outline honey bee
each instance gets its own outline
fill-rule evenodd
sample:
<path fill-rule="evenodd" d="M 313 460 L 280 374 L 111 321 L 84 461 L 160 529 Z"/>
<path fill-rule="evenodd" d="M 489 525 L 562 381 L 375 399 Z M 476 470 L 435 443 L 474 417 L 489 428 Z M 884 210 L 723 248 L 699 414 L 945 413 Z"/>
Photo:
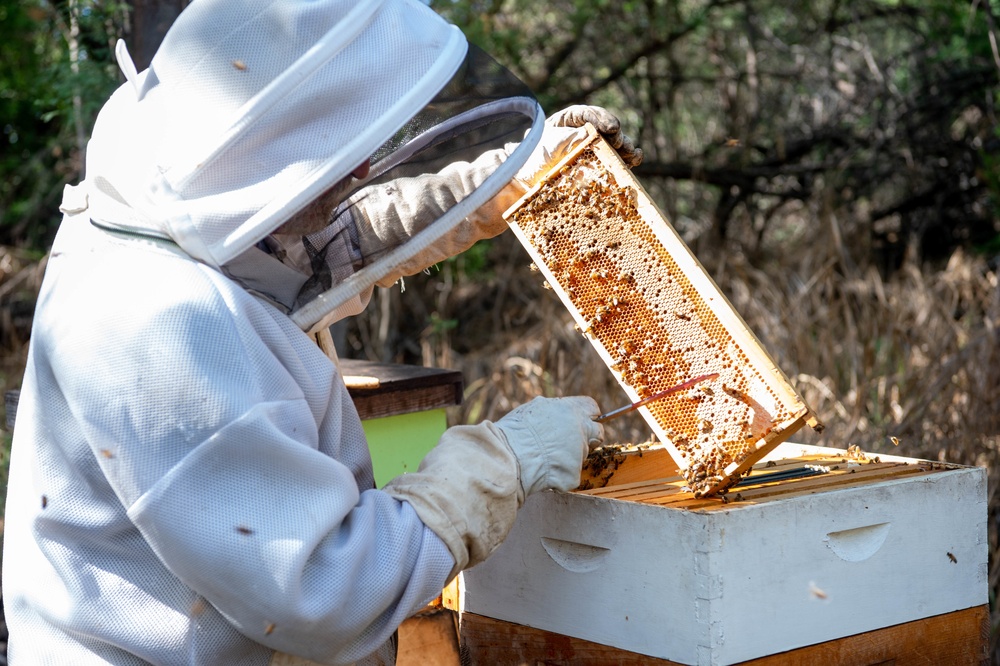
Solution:
<path fill-rule="evenodd" d="M 101 448 L 100 453 L 104 458 L 109 459 L 113 459 L 114 455 L 110 450 L 106 449 L 102 449 Z"/>
<path fill-rule="evenodd" d="M 828 594 L 823 590 L 817 586 L 814 582 L 810 581 L 809 586 L 809 591 L 811 595 L 819 599 L 823 600 L 828 599 Z"/>
<path fill-rule="evenodd" d="M 254 534 L 252 529 L 242 525 L 238 525 L 235 530 L 242 535 L 248 536 Z"/>
<path fill-rule="evenodd" d="M 274 630 L 276 626 L 275 623 L 270 623 L 266 626 L 265 631 L 265 635 L 270 635 Z"/>
<path fill-rule="evenodd" d="M 233 61 L 232 60 L 232 64 L 235 69 L 239 71 L 244 71 L 248 68 L 244 61 L 240 60 L 241 59 L 237 59 Z"/>
<path fill-rule="evenodd" d="M 41 508 L 44 509 L 47 507 L 48 501 L 47 496 L 42 494 L 41 499 Z"/>
<path fill-rule="evenodd" d="M 891 441 L 894 446 L 898 446 L 899 444 L 899 440 L 897 437 L 893 436 L 889 436 L 890 441 Z"/>
<path fill-rule="evenodd" d="M 956 563 L 957 565 L 957 560 L 956 556 L 952 553 L 950 552 L 946 552 L 947 556 L 952 563 Z"/>

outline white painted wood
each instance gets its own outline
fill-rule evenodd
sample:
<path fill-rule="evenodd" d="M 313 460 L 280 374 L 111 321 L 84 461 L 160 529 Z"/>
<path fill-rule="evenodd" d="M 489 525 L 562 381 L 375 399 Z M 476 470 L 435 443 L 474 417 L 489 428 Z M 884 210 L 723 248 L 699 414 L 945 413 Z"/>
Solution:
<path fill-rule="evenodd" d="M 485 562 L 463 574 L 463 610 L 687 664 L 705 666 L 734 663 L 987 603 L 986 476 L 984 469 L 965 467 L 921 475 L 710 511 L 683 510 L 575 494 L 542 493 L 527 500 L 507 541 Z M 786 443 L 781 450 L 792 454 L 831 450 Z"/>

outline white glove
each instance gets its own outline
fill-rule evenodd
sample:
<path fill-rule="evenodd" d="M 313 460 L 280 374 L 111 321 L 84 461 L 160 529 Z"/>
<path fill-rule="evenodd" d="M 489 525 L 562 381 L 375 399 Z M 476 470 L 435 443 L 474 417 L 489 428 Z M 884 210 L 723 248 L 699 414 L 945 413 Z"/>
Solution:
<path fill-rule="evenodd" d="M 538 398 L 514 410 L 496 423 L 486 421 L 476 426 L 455 426 L 447 430 L 436 447 L 426 455 L 416 472 L 404 474 L 389 481 L 383 490 L 397 499 L 411 504 L 423 523 L 447 545 L 456 562 L 452 574 L 486 559 L 507 535 L 526 496 L 548 488 L 567 491 L 578 486 L 583 462 L 589 450 L 603 442 L 603 426 L 591 420 L 600 412 L 591 398 L 575 397 L 550 399 Z"/>
<path fill-rule="evenodd" d="M 593 420 L 601 412 L 592 398 L 582 397 L 548 398 L 537 397 L 528 403 L 517 408 L 499 420 L 497 424 L 517 458 L 520 470 L 519 478 L 524 498 L 541 490 L 551 489 L 567 492 L 579 486 L 582 466 L 589 452 L 603 443 L 603 426 Z"/>
<path fill-rule="evenodd" d="M 359 250 L 366 266 L 400 245 L 432 223 L 481 184 L 509 156 L 505 149 L 497 149 L 483 154 L 473 162 L 455 162 L 437 173 L 411 177 L 399 177 L 390 182 L 364 188 L 349 199 L 350 210 L 357 232 Z M 429 249 L 399 268 L 398 273 L 383 277 L 377 284 L 385 287 L 390 286 L 401 277 L 415 274 L 472 246 L 478 240 L 495 236 L 507 227 L 499 215 L 482 216 L 477 211 Z M 516 202 L 517 194 L 509 200 Z"/>
<path fill-rule="evenodd" d="M 629 137 L 621 132 L 619 119 L 603 107 L 580 105 L 575 105 L 566 108 L 548 117 L 545 124 L 552 127 L 582 127 L 589 122 L 615 150 L 630 169 L 641 164 L 643 157 L 641 149 L 637 148 Z"/>
<path fill-rule="evenodd" d="M 360 253 L 366 265 L 396 247 L 437 219 L 451 206 L 477 187 L 519 144 L 510 144 L 504 148 L 487 152 L 473 162 L 454 163 L 438 173 L 409 178 L 399 178 L 387 184 L 366 188 L 351 197 L 353 218 L 357 229 Z M 511 182 L 436 245 L 412 260 L 395 274 L 386 276 L 377 283 L 381 286 L 390 286 L 401 277 L 415 274 L 443 260 L 461 253 L 479 240 L 496 236 L 508 227 L 501 215 L 526 192 L 556 163 L 587 137 L 584 125 L 590 122 L 617 151 L 630 168 L 641 163 L 642 153 L 621 130 L 618 118 L 601 107 L 576 105 L 554 114 L 547 119 L 540 142 Z"/>

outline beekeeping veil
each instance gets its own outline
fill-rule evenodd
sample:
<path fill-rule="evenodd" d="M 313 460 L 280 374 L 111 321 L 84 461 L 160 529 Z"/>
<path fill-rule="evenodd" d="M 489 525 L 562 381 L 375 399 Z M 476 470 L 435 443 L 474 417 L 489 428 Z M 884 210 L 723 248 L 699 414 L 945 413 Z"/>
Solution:
<path fill-rule="evenodd" d="M 545 115 L 522 83 L 483 53 L 469 46 L 461 32 L 416 0 L 315 0 L 308 2 L 273 0 L 196 0 L 175 21 L 148 69 L 138 74 L 120 43 L 118 57 L 128 81 L 113 95 L 100 114 L 88 150 L 86 188 L 91 223 L 114 232 L 151 236 L 173 242 L 194 258 L 239 279 L 281 304 L 304 330 L 316 329 L 333 318 L 361 310 L 360 295 L 461 223 L 507 183 L 537 144 Z M 342 271 L 327 257 L 322 244 L 335 234 L 325 229 L 304 240 L 298 251 L 272 243 L 276 230 L 350 176 L 351 172 L 371 157 L 371 175 L 355 184 L 358 189 L 405 176 L 437 173 L 448 164 L 469 163 L 505 145 L 508 153 L 471 190 L 442 210 L 440 216 L 405 243 L 356 271 Z"/>

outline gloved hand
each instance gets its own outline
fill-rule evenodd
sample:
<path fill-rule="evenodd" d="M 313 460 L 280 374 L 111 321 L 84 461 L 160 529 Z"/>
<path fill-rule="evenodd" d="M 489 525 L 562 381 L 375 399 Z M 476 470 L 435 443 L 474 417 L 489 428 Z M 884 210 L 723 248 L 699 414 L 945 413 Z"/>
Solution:
<path fill-rule="evenodd" d="M 546 118 L 546 125 L 553 127 L 570 127 L 575 128 L 582 127 L 589 122 L 616 151 L 630 169 L 641 164 L 643 157 L 642 150 L 636 147 L 631 139 L 621 131 L 619 119 L 611 113 L 602 107 L 582 105 L 575 105 L 566 108 Z"/>
<path fill-rule="evenodd" d="M 398 246 L 440 217 L 445 210 L 477 187 L 519 144 L 510 144 L 504 148 L 488 152 L 471 162 L 455 163 L 438 173 L 411 178 L 399 178 L 391 183 L 366 188 L 351 197 L 351 214 L 356 227 L 360 254 L 366 265 Z M 601 107 L 576 105 L 554 114 L 547 119 L 540 142 L 516 175 L 497 195 L 436 244 L 378 282 L 379 286 L 390 286 L 403 276 L 412 275 L 465 250 L 479 240 L 496 236 L 507 228 L 501 214 L 526 192 L 557 162 L 587 137 L 583 127 L 589 121 L 619 153 L 630 168 L 641 163 L 642 153 L 620 129 L 620 123 L 614 115 Z"/>
<path fill-rule="evenodd" d="M 426 455 L 416 472 L 404 474 L 389 481 L 382 490 L 412 506 L 424 524 L 447 545 L 456 563 L 452 575 L 487 558 L 506 536 L 513 524 L 517 510 L 528 495 L 546 489 L 568 491 L 578 486 L 583 461 L 590 449 L 603 441 L 603 426 L 591 420 L 599 411 L 595 402 L 585 397 L 551 399 L 537 398 L 513 411 L 495 423 L 487 421 L 475 426 L 455 426 L 446 431 L 436 447 Z"/>
<path fill-rule="evenodd" d="M 595 401 L 588 397 L 547 398 L 537 397 L 528 403 L 520 406 L 500 419 L 496 424 L 503 433 L 508 444 L 517 458 L 520 471 L 519 478 L 524 498 L 541 490 L 551 489 L 567 492 L 579 486 L 582 465 L 589 452 L 603 443 L 603 425 L 592 420 L 600 413 Z"/>

